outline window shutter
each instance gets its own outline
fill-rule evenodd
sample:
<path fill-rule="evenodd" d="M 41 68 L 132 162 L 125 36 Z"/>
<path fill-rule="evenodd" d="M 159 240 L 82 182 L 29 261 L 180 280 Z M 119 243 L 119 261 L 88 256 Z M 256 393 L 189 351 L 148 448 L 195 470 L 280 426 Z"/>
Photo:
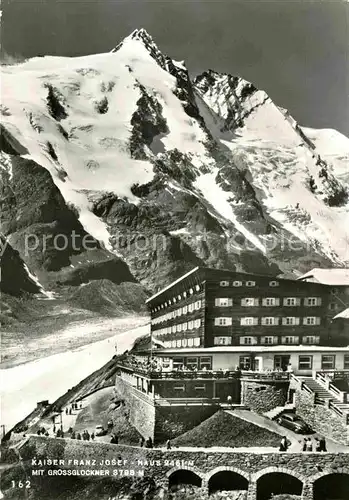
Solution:
<path fill-rule="evenodd" d="M 217 298 L 215 300 L 215 306 L 219 306 L 220 304 L 220 300 L 221 299 Z"/>
<path fill-rule="evenodd" d="M 301 299 L 300 298 L 296 298 L 296 305 L 299 306 L 301 305 Z"/>
<path fill-rule="evenodd" d="M 266 325 L 266 318 L 263 317 L 261 320 L 261 325 Z"/>
<path fill-rule="evenodd" d="M 318 298 L 317 299 L 317 305 L 320 306 L 322 305 L 322 298 L 320 297 Z"/>
<path fill-rule="evenodd" d="M 246 306 L 246 299 L 244 298 L 242 299 L 241 300 L 241 306 Z"/>
<path fill-rule="evenodd" d="M 307 319 L 305 316 L 303 319 L 303 325 L 307 325 Z"/>
<path fill-rule="evenodd" d="M 254 300 L 254 306 L 259 306 L 259 300 L 260 299 L 256 298 Z"/>
<path fill-rule="evenodd" d="M 262 305 L 265 306 L 267 305 L 267 300 L 268 299 L 264 298 L 262 300 Z"/>
<path fill-rule="evenodd" d="M 256 317 L 257 318 L 253 318 L 253 323 L 254 325 L 258 325 L 258 318 Z"/>
<path fill-rule="evenodd" d="M 219 322 L 219 318 L 215 318 L 214 323 L 216 326 L 220 324 Z"/>
<path fill-rule="evenodd" d="M 295 325 L 299 325 L 300 323 L 300 319 L 301 318 L 297 317 L 295 319 Z"/>
<path fill-rule="evenodd" d="M 319 317 L 317 317 L 315 321 L 316 326 L 317 325 L 320 325 L 321 323 L 321 318 Z"/>
<path fill-rule="evenodd" d="M 299 336 L 295 336 L 294 339 L 294 343 L 297 344 L 299 343 Z"/>
<path fill-rule="evenodd" d="M 278 344 L 278 338 L 279 337 L 275 336 L 273 338 L 273 344 Z"/>
<path fill-rule="evenodd" d="M 233 304 L 233 299 L 229 298 L 228 301 L 228 306 L 232 306 Z"/>

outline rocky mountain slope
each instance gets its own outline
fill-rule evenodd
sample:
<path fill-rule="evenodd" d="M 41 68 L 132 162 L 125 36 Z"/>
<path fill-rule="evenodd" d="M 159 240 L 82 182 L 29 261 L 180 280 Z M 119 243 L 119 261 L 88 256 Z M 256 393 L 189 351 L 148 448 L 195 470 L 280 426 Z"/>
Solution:
<path fill-rule="evenodd" d="M 268 95 L 241 78 L 209 71 L 191 80 L 185 65 L 162 54 L 148 33 L 137 29 L 109 53 L 74 58 L 54 57 L 36 57 L 17 66 L 2 66 L 1 205 L 2 232 L 8 243 L 15 250 L 40 289 L 73 297 L 87 308 L 98 309 L 100 304 L 125 295 L 125 287 L 131 291 L 125 300 L 137 308 L 131 296 L 135 289 L 151 293 L 197 264 L 263 273 L 294 275 L 315 266 L 339 266 L 349 262 L 348 139 L 334 130 L 302 129 L 288 112 L 274 104 Z"/>

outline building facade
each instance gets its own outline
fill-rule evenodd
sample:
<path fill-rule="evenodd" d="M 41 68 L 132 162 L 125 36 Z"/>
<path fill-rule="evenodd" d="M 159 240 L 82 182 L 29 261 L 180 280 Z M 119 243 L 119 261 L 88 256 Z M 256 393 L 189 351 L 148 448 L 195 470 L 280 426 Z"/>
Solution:
<path fill-rule="evenodd" d="M 161 342 L 164 347 L 182 349 L 194 347 L 232 346 L 323 345 L 345 345 L 346 338 L 335 339 L 335 329 L 331 328 L 332 320 L 336 312 L 336 307 L 330 313 L 333 302 L 333 287 L 320 283 L 303 280 L 289 280 L 260 275 L 256 275 L 197 267 L 159 292 L 155 294 L 147 301 L 151 314 L 151 329 L 153 338 Z"/>

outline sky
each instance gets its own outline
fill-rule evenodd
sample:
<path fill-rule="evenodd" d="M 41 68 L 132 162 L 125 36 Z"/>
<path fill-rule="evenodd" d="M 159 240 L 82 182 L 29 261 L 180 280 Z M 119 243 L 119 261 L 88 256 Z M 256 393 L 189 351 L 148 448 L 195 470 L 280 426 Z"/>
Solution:
<path fill-rule="evenodd" d="M 76 56 L 109 51 L 136 28 L 145 28 L 152 36 L 162 52 L 177 60 L 184 60 L 192 76 L 209 69 L 241 76 L 268 92 L 275 103 L 288 109 L 301 125 L 320 128 L 335 128 L 349 137 L 349 3 L 345 0 L 2 0 L 2 61 L 10 61 L 40 55 Z"/>

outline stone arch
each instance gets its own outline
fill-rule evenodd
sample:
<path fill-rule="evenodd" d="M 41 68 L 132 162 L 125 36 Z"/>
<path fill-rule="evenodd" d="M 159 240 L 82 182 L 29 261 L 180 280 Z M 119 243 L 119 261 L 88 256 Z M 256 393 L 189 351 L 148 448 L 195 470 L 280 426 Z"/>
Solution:
<path fill-rule="evenodd" d="M 230 471 L 240 475 L 249 481 L 251 477 L 250 474 L 238 468 L 229 466 L 220 466 L 215 468 L 209 472 L 205 474 L 204 479 L 204 481 L 208 483 L 209 479 L 214 475 L 219 472 L 226 471 Z"/>
<path fill-rule="evenodd" d="M 169 469 L 166 473 L 166 477 L 169 478 L 173 473 L 178 471 L 181 470 L 186 470 L 192 472 L 198 476 L 203 480 L 205 479 L 205 475 L 196 468 L 195 466 L 193 467 L 188 466 L 184 465 L 179 465 Z"/>
<path fill-rule="evenodd" d="M 209 494 L 218 489 L 221 490 L 248 490 L 249 485 L 250 481 L 250 474 L 236 467 L 230 466 L 219 466 L 208 472 L 205 476 L 203 484 L 204 487 Z M 236 487 L 232 487 L 232 482 L 235 478 L 234 485 Z M 216 475 L 219 478 L 215 478 Z"/>
<path fill-rule="evenodd" d="M 183 465 L 184 466 L 178 466 L 173 468 L 166 472 L 167 484 L 169 490 L 173 486 L 177 484 L 184 484 L 191 485 L 199 487 L 202 487 L 203 483 L 203 475 L 195 467 L 191 467 Z"/>
<path fill-rule="evenodd" d="M 349 475 L 349 468 L 338 468 L 336 469 L 332 469 L 328 470 L 328 469 L 317 473 L 309 478 L 308 481 L 314 483 L 314 482 L 322 477 L 329 475 L 336 474 L 345 474 Z"/>
<path fill-rule="evenodd" d="M 349 470 L 345 467 L 336 469 L 321 471 L 311 478 L 312 484 L 313 496 L 314 500 L 327 500 L 334 498 L 346 500 L 348 498 L 349 486 Z"/>
<path fill-rule="evenodd" d="M 307 478 L 303 475 L 293 470 L 280 466 L 271 466 L 266 468 L 265 468 L 253 474 L 252 473 L 251 479 L 255 482 L 263 476 L 267 474 L 274 473 L 281 473 L 289 475 L 294 477 L 304 483 L 306 482 L 308 478 Z"/>
<path fill-rule="evenodd" d="M 285 467 L 279 466 L 270 466 L 259 471 L 253 475 L 253 480 L 256 487 L 256 496 L 257 500 L 266 500 L 272 498 L 273 495 L 278 494 L 290 494 L 302 496 L 305 490 L 306 478 L 302 475 Z"/>

